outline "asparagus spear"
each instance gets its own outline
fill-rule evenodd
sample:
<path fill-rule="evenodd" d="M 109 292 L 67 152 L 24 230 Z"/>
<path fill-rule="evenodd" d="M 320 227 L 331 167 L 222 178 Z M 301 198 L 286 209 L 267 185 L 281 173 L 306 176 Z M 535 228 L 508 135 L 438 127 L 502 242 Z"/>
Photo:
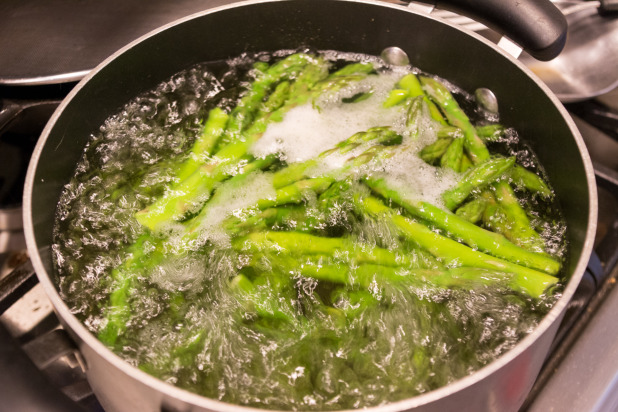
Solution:
<path fill-rule="evenodd" d="M 499 124 L 490 124 L 488 125 L 479 126 L 475 127 L 477 135 L 484 141 L 487 142 L 491 142 L 496 141 L 503 137 L 505 133 L 505 127 Z"/>
<path fill-rule="evenodd" d="M 302 53 L 296 53 L 288 56 L 269 66 L 262 72 L 258 72 L 256 79 L 252 82 L 250 87 L 233 110 L 230 116 L 230 121 L 227 126 L 225 143 L 232 141 L 238 138 L 242 131 L 249 127 L 255 120 L 255 116 L 259 111 L 265 98 L 270 92 L 274 85 L 278 84 L 279 82 L 293 79 L 300 75 L 309 66 L 324 66 L 323 62 L 310 55 Z"/>
<path fill-rule="evenodd" d="M 265 209 L 287 204 L 298 203 L 306 199 L 307 194 L 314 193 L 318 195 L 325 191 L 334 181 L 334 179 L 329 177 L 316 177 L 295 182 L 287 186 L 281 188 L 276 191 L 276 195 L 274 199 L 264 199 L 259 201 L 257 205 L 259 209 Z"/>
<path fill-rule="evenodd" d="M 389 94 L 387 98 L 383 103 L 383 107 L 388 108 L 395 106 L 404 102 L 409 96 L 409 92 L 405 89 L 395 88 Z"/>
<path fill-rule="evenodd" d="M 453 140 L 452 136 L 442 138 L 438 138 L 435 142 L 424 147 L 419 153 L 420 157 L 426 162 L 430 164 L 434 164 L 441 159 L 446 152 L 450 145 Z"/>
<path fill-rule="evenodd" d="M 451 143 L 446 150 L 444 154 L 441 159 L 441 167 L 447 167 L 457 172 L 461 172 L 461 165 L 464 153 L 464 140 L 461 138 L 455 138 Z"/>
<path fill-rule="evenodd" d="M 271 268 L 290 275 L 297 274 L 319 280 L 369 289 L 376 285 L 409 285 L 422 287 L 428 284 L 442 288 L 452 288 L 456 287 L 473 288 L 479 285 L 488 285 L 502 282 L 515 290 L 526 293 L 533 297 L 538 298 L 556 283 L 557 279 L 548 275 L 504 262 L 493 261 L 489 263 L 484 263 L 482 267 L 469 266 L 465 263 L 477 263 L 484 256 L 475 256 L 475 252 L 466 248 L 466 254 L 463 265 L 440 270 L 430 269 L 414 269 L 396 262 L 390 265 L 360 259 L 352 266 L 346 263 L 336 262 L 333 258 L 336 252 L 327 247 L 318 250 L 311 248 L 311 253 L 308 257 L 301 254 L 302 258 L 286 253 L 290 245 L 285 241 L 283 250 L 278 250 L 276 254 L 268 253 L 274 246 L 266 244 L 258 246 L 259 250 L 252 249 L 253 253 L 267 252 L 267 260 Z M 395 215 L 393 222 L 406 236 L 417 235 L 416 231 L 408 226 L 411 221 L 397 221 L 401 216 Z M 372 205 L 367 207 L 384 218 L 385 211 L 376 212 L 380 206 Z M 452 265 L 452 259 L 448 253 L 439 253 L 440 258 L 449 260 Z M 431 242 L 435 239 L 423 240 L 424 232 L 420 242 Z M 419 224 L 421 230 L 430 231 Z M 438 242 L 452 241 L 444 238 Z M 246 243 L 241 250 L 247 251 Z M 460 244 L 454 242 L 451 246 Z"/>
<path fill-rule="evenodd" d="M 243 219 L 235 216 L 228 218 L 224 225 L 226 232 L 233 236 L 237 236 L 251 232 L 286 229 L 295 230 L 301 232 L 312 232 L 325 225 L 320 217 L 309 213 L 306 206 L 291 205 L 293 206 L 283 206 L 268 208 L 262 210 L 255 214 Z"/>
<path fill-rule="evenodd" d="M 455 211 L 456 215 L 472 223 L 477 223 L 482 219 L 487 206 L 487 200 L 482 196 L 478 196 L 461 206 Z"/>
<path fill-rule="evenodd" d="M 353 83 L 364 79 L 375 70 L 371 63 L 351 63 L 332 73 L 327 77 L 318 82 L 315 87 L 312 95 L 314 108 L 320 109 L 315 98 L 321 95 L 326 95 L 334 93 Z M 362 93 L 347 100 L 348 103 L 364 100 L 369 97 L 371 93 Z"/>
<path fill-rule="evenodd" d="M 264 254 L 268 253 L 283 254 L 290 256 L 312 255 L 317 256 L 335 256 L 346 262 L 376 264 L 397 267 L 408 262 L 404 256 L 376 246 L 360 245 L 349 239 L 324 237 L 304 233 L 268 231 L 264 232 L 255 232 L 233 240 L 232 245 L 236 251 Z"/>
<path fill-rule="evenodd" d="M 427 97 L 417 76 L 411 73 L 404 76 L 400 79 L 383 104 L 385 108 L 391 107 L 399 104 L 403 104 L 421 96 L 429 111 L 431 117 L 440 124 L 447 125 L 440 111 L 431 100 Z"/>
<path fill-rule="evenodd" d="M 412 138 L 416 138 L 419 134 L 419 130 L 420 120 L 422 116 L 423 112 L 424 98 L 423 96 L 418 96 L 408 101 L 407 105 L 406 118 L 406 125 L 409 131 Z"/>
<path fill-rule="evenodd" d="M 260 111 L 260 114 L 272 113 L 281 108 L 289 97 L 289 93 L 291 88 L 290 81 L 283 81 L 277 85 L 271 95 L 269 96 L 267 101 L 263 103 L 263 105 Z"/>
<path fill-rule="evenodd" d="M 413 216 L 423 219 L 438 228 L 461 240 L 472 248 L 476 248 L 489 254 L 509 261 L 513 263 L 545 272 L 554 275 L 560 271 L 561 264 L 547 254 L 531 252 L 514 244 L 500 234 L 485 230 L 461 218 L 455 214 L 443 210 L 426 202 L 405 199 L 395 190 L 391 189 L 383 179 L 368 178 L 363 181 L 376 193 L 382 197 L 399 205 Z"/>
<path fill-rule="evenodd" d="M 225 193 L 217 189 L 213 195 L 212 199 L 207 204 L 195 217 L 183 223 L 183 238 L 181 243 L 186 244 L 190 244 L 195 240 L 199 233 L 199 229 L 202 224 L 207 218 L 209 211 L 209 206 L 216 205 L 224 195 Z M 226 181 L 228 187 L 241 187 L 254 172 L 267 168 L 275 161 L 275 156 L 268 156 L 264 158 L 259 158 L 241 168 L 236 175 Z"/>
<path fill-rule="evenodd" d="M 465 148 L 470 158 L 474 164 L 478 164 L 489 159 L 490 155 L 489 152 L 481 138 L 477 134 L 476 129 L 472 125 L 467 116 L 460 107 L 446 86 L 437 80 L 423 75 L 420 80 L 426 93 L 434 100 L 444 113 L 448 122 L 453 126 L 459 127 L 463 132 L 465 140 Z"/>
<path fill-rule="evenodd" d="M 359 201 L 360 208 L 371 216 L 386 218 L 406 237 L 410 239 L 450 266 L 454 267 L 465 266 L 498 271 L 499 272 L 512 273 L 513 277 L 509 284 L 511 288 L 528 294 L 533 297 L 539 298 L 550 287 L 556 284 L 559 279 L 548 274 L 498 258 L 482 253 L 433 231 L 424 225 L 413 221 L 395 213 L 376 198 L 367 197 Z"/>
<path fill-rule="evenodd" d="M 342 156 L 357 148 L 369 143 L 373 144 L 365 152 L 360 155 L 346 161 L 347 167 L 353 167 L 367 162 L 376 157 L 377 153 L 380 149 L 380 145 L 389 145 L 401 143 L 402 137 L 387 127 L 375 127 L 364 131 L 356 133 L 347 139 L 335 145 L 336 146 L 321 153 L 316 158 L 308 160 L 304 162 L 294 163 L 274 174 L 273 182 L 274 188 L 280 188 L 302 179 L 309 177 L 309 172 L 329 156 Z"/>
<path fill-rule="evenodd" d="M 222 135 L 229 117 L 221 108 L 215 108 L 210 111 L 202 132 L 193 145 L 189 157 L 184 163 L 180 165 L 176 177 L 180 181 L 187 178 L 195 172 L 200 166 L 206 162 L 208 156 L 210 156 L 218 140 Z"/>
<path fill-rule="evenodd" d="M 462 173 L 466 172 L 474 166 L 472 162 L 468 156 L 464 153 L 464 154 L 462 157 L 460 168 L 460 172 Z"/>
<path fill-rule="evenodd" d="M 170 254 L 187 252 L 184 250 L 177 250 L 167 247 L 164 239 L 155 238 L 150 232 L 146 232 L 127 248 L 127 256 L 119 266 L 111 272 L 111 290 L 106 318 L 106 323 L 104 327 L 99 333 L 99 338 L 105 343 L 111 346 L 115 345 L 118 338 L 126 328 L 126 324 L 131 315 L 131 308 L 130 301 L 131 291 L 138 276 L 146 272 L 160 263 L 165 259 L 164 249 Z M 197 217 L 183 224 L 184 233 L 180 243 L 188 247 L 193 244 L 199 233 L 198 229 L 207 210 L 202 210 Z M 231 183 L 243 181 L 254 171 L 273 163 L 274 157 L 269 158 L 259 159 L 245 166 L 240 173 L 233 177 Z M 215 196 L 220 195 L 216 192 Z"/>
<path fill-rule="evenodd" d="M 372 63 L 365 62 L 367 63 L 350 63 L 332 73 L 331 78 L 343 77 L 345 76 L 363 74 L 369 74 L 375 72 L 375 69 Z"/>
<path fill-rule="evenodd" d="M 351 267 L 345 264 L 337 263 L 329 263 L 323 259 L 303 259 L 299 265 L 299 259 L 284 255 L 279 255 L 267 258 L 271 264 L 283 273 L 296 274 L 322 281 L 351 286 L 357 286 L 363 289 L 372 289 L 376 283 L 379 287 L 385 285 L 410 285 L 422 288 L 428 284 L 442 288 L 464 287 L 471 288 L 478 284 L 490 284 L 508 280 L 512 277 L 511 273 L 490 271 L 486 269 L 463 267 L 440 270 L 420 269 L 412 269 L 401 266 L 387 266 L 379 264 L 361 263 Z"/>
<path fill-rule="evenodd" d="M 305 57 L 293 55 L 272 66 L 272 73 L 268 71 L 264 78 L 255 82 L 251 90 L 233 112 L 226 131 L 235 136 L 229 143 L 221 148 L 212 156 L 211 160 L 200 166 L 198 170 L 182 181 L 172 190 L 168 190 L 165 195 L 146 208 L 136 214 L 137 220 L 152 231 L 166 222 L 181 220 L 190 212 L 197 212 L 207 200 L 215 185 L 233 175 L 237 169 L 251 159 L 247 154 L 250 147 L 264 131 L 269 121 L 280 116 L 295 105 L 305 102 L 311 97 L 311 89 L 320 78 L 323 64 L 313 65 L 314 70 L 308 70 Z M 254 120 L 251 114 L 255 109 L 256 101 L 262 102 L 269 86 L 283 76 L 296 77 L 294 83 L 289 86 L 289 97 L 284 105 L 278 104 L 281 98 L 279 94 L 270 95 L 270 99 L 278 101 L 273 103 L 265 102 L 264 107 L 278 107 L 274 112 L 262 111 L 261 116 Z M 249 117 L 253 122 L 249 128 Z M 305 67 L 301 74 L 297 72 Z M 242 131 L 243 137 L 238 136 Z"/>
<path fill-rule="evenodd" d="M 409 96 L 411 97 L 424 96 L 425 94 L 422 88 L 422 86 L 417 76 L 411 73 L 402 77 L 398 82 L 398 86 L 403 89 L 407 91 Z"/>
<path fill-rule="evenodd" d="M 473 191 L 482 189 L 500 178 L 512 168 L 515 163 L 515 157 L 506 158 L 496 157 L 487 160 L 477 165 L 473 168 L 467 171 L 466 173 L 456 186 L 445 191 L 442 196 L 446 206 L 449 210 L 453 210 L 467 198 Z"/>
<path fill-rule="evenodd" d="M 541 177 L 521 166 L 516 164 L 510 172 L 510 176 L 515 186 L 525 189 L 533 193 L 537 193 L 542 197 L 546 199 L 552 199 L 553 193 L 547 184 L 543 180 Z"/>
<path fill-rule="evenodd" d="M 249 149 L 265 130 L 270 121 L 281 119 L 284 113 L 297 105 L 302 104 L 321 93 L 343 87 L 353 81 L 358 81 L 367 75 L 370 65 L 351 65 L 336 72 L 324 79 L 324 64 L 307 65 L 300 73 L 296 73 L 295 81 L 289 85 L 288 99 L 275 111 L 266 113 L 254 120 L 249 128 L 245 121 L 246 115 L 233 115 L 234 126 L 227 125 L 230 130 L 239 129 L 243 138 L 237 137 L 214 154 L 213 159 L 180 184 L 177 190 L 171 190 L 153 204 L 136 214 L 138 221 L 152 230 L 166 222 L 183 219 L 188 213 L 198 211 L 207 200 L 215 184 L 233 175 L 234 170 L 250 159 L 247 154 Z M 277 76 L 265 76 L 278 79 L 285 75 L 294 77 L 286 71 L 289 66 L 275 63 Z M 263 84 L 259 88 L 254 85 L 249 106 L 251 106 L 261 90 L 266 88 Z M 280 95 L 270 96 L 279 101 Z M 298 66 L 290 65 L 296 70 Z"/>
<path fill-rule="evenodd" d="M 126 329 L 132 313 L 130 304 L 131 290 L 134 286 L 137 276 L 146 270 L 155 266 L 162 261 L 163 257 L 159 239 L 154 238 L 149 234 L 142 234 L 128 250 L 127 256 L 121 265 L 113 270 L 110 277 L 111 285 L 111 293 L 105 315 L 106 321 L 98 335 L 99 339 L 109 346 L 115 346 L 119 337 Z"/>
<path fill-rule="evenodd" d="M 397 144 L 401 143 L 402 137 L 388 127 L 373 127 L 365 131 L 358 132 L 347 139 L 336 144 L 334 148 L 326 150 L 317 156 L 322 158 L 334 154 L 345 154 L 365 143 L 370 142 L 378 143 L 386 145 Z"/>
<path fill-rule="evenodd" d="M 451 138 L 449 139 L 459 138 L 464 136 L 462 130 L 458 127 L 454 126 L 446 125 L 440 128 L 437 133 L 437 137 L 440 138 Z"/>
<path fill-rule="evenodd" d="M 250 161 L 249 157 L 243 154 L 242 150 L 238 150 L 236 154 L 226 153 L 229 157 L 221 159 L 217 162 L 211 162 L 201 166 L 196 172 L 176 186 L 174 190 L 168 190 L 165 195 L 146 208 L 136 213 L 135 217 L 141 224 L 151 230 L 157 229 L 169 222 L 180 221 L 190 214 L 198 213 L 202 206 L 208 199 L 214 186 L 236 172 Z M 234 149 L 242 149 L 235 146 Z"/>
<path fill-rule="evenodd" d="M 544 242 L 540 235 L 532 228 L 526 212 L 520 204 L 515 194 L 510 185 L 506 182 L 501 181 L 494 184 L 493 186 L 496 198 L 504 211 L 509 223 L 510 229 L 506 234 L 509 239 L 520 246 L 536 252 L 545 252 L 545 246 Z"/>

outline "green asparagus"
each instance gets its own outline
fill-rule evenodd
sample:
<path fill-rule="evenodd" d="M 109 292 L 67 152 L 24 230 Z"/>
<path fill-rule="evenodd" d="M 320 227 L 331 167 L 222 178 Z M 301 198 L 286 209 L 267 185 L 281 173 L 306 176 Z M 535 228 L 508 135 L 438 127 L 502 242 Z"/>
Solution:
<path fill-rule="evenodd" d="M 224 144 L 212 155 L 212 159 L 202 165 L 192 174 L 151 205 L 136 214 L 137 220 L 152 231 L 167 223 L 182 220 L 189 214 L 197 213 L 208 199 L 216 184 L 234 175 L 235 171 L 245 163 L 251 160 L 247 153 L 252 145 L 258 140 L 270 122 L 281 120 L 283 115 L 292 108 L 308 101 L 323 93 L 335 91 L 353 82 L 362 80 L 374 67 L 367 64 L 353 64 L 327 76 L 325 63 L 320 59 L 315 59 L 302 54 L 288 56 L 265 71 L 264 75 L 256 80 L 250 90 L 230 116 L 225 135 Z M 268 95 L 266 103 L 260 106 L 260 102 L 265 99 L 272 85 L 283 79 L 288 80 L 293 79 L 292 83 L 281 88 Z"/>
<path fill-rule="evenodd" d="M 558 274 L 561 267 L 560 263 L 547 254 L 530 252 L 514 244 L 499 234 L 485 230 L 452 213 L 443 210 L 426 202 L 409 200 L 404 198 L 396 191 L 389 187 L 383 179 L 368 178 L 363 181 L 375 192 L 384 198 L 401 206 L 413 216 L 420 218 L 440 229 L 463 241 L 471 247 L 479 249 L 497 257 L 510 261 L 514 263 L 535 269 L 554 275 Z"/>
<path fill-rule="evenodd" d="M 333 95 L 361 80 L 379 73 L 373 63 L 351 64 L 329 74 L 327 61 L 298 52 L 273 64 L 257 63 L 253 71 L 255 78 L 228 114 L 220 108 L 210 109 L 201 134 L 174 171 L 167 191 L 134 215 L 141 227 L 137 240 L 121 251 L 122 261 L 111 272 L 105 288 L 109 296 L 97 336 L 107 345 L 121 351 L 132 338 L 127 332 L 151 333 L 133 320 L 140 302 L 135 290 L 143 281 L 156 283 L 156 269 L 186 257 L 203 263 L 206 257 L 230 257 L 193 291 L 193 286 L 167 290 L 161 314 L 152 315 L 165 327 L 185 328 L 185 320 L 221 314 L 244 333 L 221 352 L 244 352 L 244 341 L 258 341 L 264 353 L 241 366 L 248 376 L 266 378 L 262 363 L 270 351 L 297 350 L 289 342 L 306 345 L 295 358 L 306 362 L 285 377 L 267 377 L 283 386 L 296 379 L 307 393 L 336 393 L 323 366 L 337 364 L 349 377 L 348 386 L 383 366 L 342 345 L 356 326 L 368 352 L 409 356 L 403 364 L 430 380 L 432 361 L 429 347 L 417 344 L 400 352 L 387 344 L 374 349 L 378 326 L 390 316 L 402 316 L 397 305 L 415 309 L 393 324 L 403 325 L 423 311 L 422 332 L 405 333 L 405 342 L 415 340 L 414 333 L 424 333 L 432 340 L 436 320 L 462 326 L 443 333 L 457 338 L 450 351 L 462 351 L 470 322 L 482 323 L 476 318 L 454 317 L 452 311 L 466 310 L 460 296 L 494 299 L 506 305 L 511 298 L 514 307 L 541 307 L 552 300 L 552 290 L 559 282 L 561 258 L 549 254 L 517 195 L 524 190 L 542 197 L 548 206 L 553 199 L 551 189 L 537 174 L 516 164 L 516 158 L 490 154 L 484 143 L 503 144 L 503 125 L 474 126 L 445 85 L 430 77 L 408 74 L 400 79 L 382 105 L 401 115 L 399 124 L 373 126 L 355 133 L 306 161 L 286 164 L 287 156 L 276 153 L 260 158 L 251 150 L 270 125 L 283 120 L 293 107 L 310 103 L 321 112 L 319 96 Z M 204 359 L 211 356 L 214 339 L 226 340 L 228 336 L 208 326 L 186 332 L 181 342 L 167 343 L 167 361 L 142 363 L 141 368 L 157 375 L 165 368 L 185 371 L 193 363 L 212 368 Z M 457 184 L 441 194 L 444 204 L 414 198 L 415 187 L 399 189 L 410 180 L 388 176 L 393 163 L 411 158 L 431 164 L 425 171 L 457 177 Z M 256 177 L 270 186 L 239 209 L 222 208 L 235 192 L 251 190 Z M 225 365 L 218 371 L 208 370 L 209 395 L 236 383 L 226 380 Z M 221 295 L 186 314 L 191 294 L 209 293 L 221 284 Z M 363 91 L 337 101 L 347 110 L 367 103 L 375 91 Z M 326 341 L 332 350 L 331 356 L 313 363 L 312 345 L 323 347 Z M 226 215 L 217 220 L 212 217 L 223 209 Z M 236 353 L 226 359 L 244 359 Z M 286 349 L 276 346 L 286 341 Z"/>
<path fill-rule="evenodd" d="M 482 253 L 437 233 L 422 224 L 406 218 L 393 212 L 378 199 L 367 197 L 359 202 L 364 212 L 376 217 L 388 218 L 401 233 L 449 265 L 455 267 L 464 266 L 498 271 L 513 274 L 514 278 L 510 281 L 510 286 L 517 290 L 524 292 L 534 297 L 540 297 L 552 286 L 559 282 L 557 278 L 548 274 L 498 258 Z"/>
<path fill-rule="evenodd" d="M 493 185 L 496 198 L 503 210 L 510 224 L 511 228 L 507 236 L 515 243 L 530 250 L 538 252 L 545 252 L 545 247 L 544 242 L 540 235 L 535 231 L 531 225 L 526 212 L 520 204 L 511 186 L 506 182 L 498 182 Z"/>
<path fill-rule="evenodd" d="M 468 170 L 456 186 L 444 192 L 442 196 L 446 206 L 449 210 L 453 210 L 469 197 L 468 196 L 474 191 L 479 191 L 501 178 L 506 173 L 512 168 L 515 163 L 515 157 L 506 158 L 496 157 L 478 164 L 472 169 Z"/>
<path fill-rule="evenodd" d="M 468 154 L 475 165 L 488 160 L 490 156 L 489 152 L 481 138 L 477 134 L 476 130 L 467 117 L 446 86 L 434 78 L 423 76 L 420 79 L 425 91 L 436 103 L 439 108 L 443 111 L 448 122 L 453 126 L 459 127 L 463 132 L 465 140 L 465 146 Z"/>

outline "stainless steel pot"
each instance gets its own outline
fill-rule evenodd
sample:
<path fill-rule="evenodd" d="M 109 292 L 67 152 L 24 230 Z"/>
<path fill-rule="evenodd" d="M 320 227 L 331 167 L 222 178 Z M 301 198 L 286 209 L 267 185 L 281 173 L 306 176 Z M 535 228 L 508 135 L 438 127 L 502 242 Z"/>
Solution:
<path fill-rule="evenodd" d="M 483 87 L 491 89 L 499 99 L 502 123 L 515 127 L 538 155 L 558 195 L 568 226 L 569 260 L 566 265 L 570 279 L 562 297 L 536 330 L 505 355 L 479 371 L 452 384 L 421 396 L 379 407 L 374 410 L 469 411 L 515 411 L 522 404 L 540 369 L 567 305 L 584 271 L 591 252 L 595 230 L 597 203 L 593 169 L 584 144 L 572 120 L 556 98 L 531 72 L 509 55 L 480 36 L 402 6 L 369 1 L 291 0 L 241 3 L 204 12 L 167 26 L 129 45 L 108 59 L 82 81 L 59 107 L 45 129 L 32 157 L 24 193 L 24 219 L 28 248 L 41 283 L 49 296 L 61 321 L 76 342 L 86 363 L 89 382 L 106 411 L 207 410 L 234 411 L 247 409 L 198 396 L 158 380 L 129 365 L 100 343 L 70 311 L 57 292 L 51 249 L 56 204 L 63 187 L 70 178 L 87 141 L 107 117 L 117 111 L 125 102 L 175 73 L 195 63 L 229 58 L 244 52 L 295 48 L 299 46 L 376 54 L 388 46 L 397 46 L 406 51 L 415 66 L 448 79 L 467 90 Z M 509 34 L 524 44 L 529 52 L 550 59 L 561 47 L 560 35 L 538 38 L 534 32 L 540 26 L 552 31 L 552 5 L 548 2 L 498 1 L 481 2 L 483 13 L 492 7 L 500 9 L 498 20 L 512 20 L 510 16 L 529 7 L 537 18 L 530 23 L 530 15 L 516 19 L 519 26 Z M 476 2 L 450 1 L 457 10 Z"/>

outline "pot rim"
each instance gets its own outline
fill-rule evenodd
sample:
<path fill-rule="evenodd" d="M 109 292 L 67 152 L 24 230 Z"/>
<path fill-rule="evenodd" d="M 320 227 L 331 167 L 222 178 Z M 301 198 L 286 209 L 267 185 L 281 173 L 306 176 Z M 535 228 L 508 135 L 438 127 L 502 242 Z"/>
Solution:
<path fill-rule="evenodd" d="M 23 210 L 23 217 L 27 248 L 38 278 L 57 313 L 62 323 L 86 345 L 121 372 L 166 396 L 191 405 L 225 412 L 266 410 L 232 404 L 205 397 L 162 381 L 131 365 L 113 352 L 94 336 L 79 319 L 75 317 L 67 305 L 61 298 L 50 275 L 46 270 L 40 255 L 35 238 L 31 204 L 35 172 L 48 137 L 56 122 L 68 104 L 92 78 L 119 56 L 130 50 L 136 45 L 172 27 L 197 18 L 224 10 L 256 4 L 299 0 L 247 0 L 198 12 L 164 25 L 133 41 L 111 55 L 85 76 L 71 91 L 58 107 L 45 127 L 35 148 L 30 162 L 24 187 Z M 474 38 L 509 59 L 516 67 L 525 72 L 528 76 L 550 99 L 558 109 L 569 128 L 582 156 L 589 192 L 589 209 L 587 229 L 580 257 L 561 297 L 533 331 L 516 344 L 513 348 L 489 364 L 475 372 L 445 386 L 417 396 L 379 406 L 364 409 L 377 412 L 406 410 L 428 404 L 469 387 L 487 378 L 523 353 L 561 317 L 573 295 L 583 275 L 592 252 L 597 222 L 597 193 L 594 172 L 589 154 L 582 138 L 574 122 L 560 101 L 542 81 L 522 63 L 493 43 L 476 33 L 433 16 L 424 14 L 407 7 L 378 0 L 331 0 L 341 2 L 360 3 L 395 9 L 424 17 L 456 29 Z"/>

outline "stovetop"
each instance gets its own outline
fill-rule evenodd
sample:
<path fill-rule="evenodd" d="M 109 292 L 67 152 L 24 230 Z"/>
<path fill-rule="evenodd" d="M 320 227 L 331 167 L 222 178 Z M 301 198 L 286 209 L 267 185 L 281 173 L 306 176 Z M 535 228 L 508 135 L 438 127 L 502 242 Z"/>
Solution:
<path fill-rule="evenodd" d="M 595 166 L 599 196 L 599 221 L 594 256 L 566 315 L 545 365 L 522 411 L 618 411 L 618 328 L 613 327 L 618 309 L 618 289 L 614 287 L 618 276 L 618 129 L 618 89 L 596 99 L 567 106 L 583 136 Z M 0 314 L 0 322 L 20 344 L 37 369 L 42 370 L 44 377 L 87 411 L 102 411 L 85 378 L 79 355 L 74 352 L 62 331 L 51 305 L 37 281 L 27 257 L 21 224 L 21 189 L 30 153 L 49 116 L 73 85 L 67 82 L 61 86 L 33 86 L 25 96 L 19 87 L 0 86 L 0 99 L 5 103 L 0 108 L 0 124 L 3 111 L 15 109 L 7 106 L 17 102 L 22 113 L 0 133 Z"/>

